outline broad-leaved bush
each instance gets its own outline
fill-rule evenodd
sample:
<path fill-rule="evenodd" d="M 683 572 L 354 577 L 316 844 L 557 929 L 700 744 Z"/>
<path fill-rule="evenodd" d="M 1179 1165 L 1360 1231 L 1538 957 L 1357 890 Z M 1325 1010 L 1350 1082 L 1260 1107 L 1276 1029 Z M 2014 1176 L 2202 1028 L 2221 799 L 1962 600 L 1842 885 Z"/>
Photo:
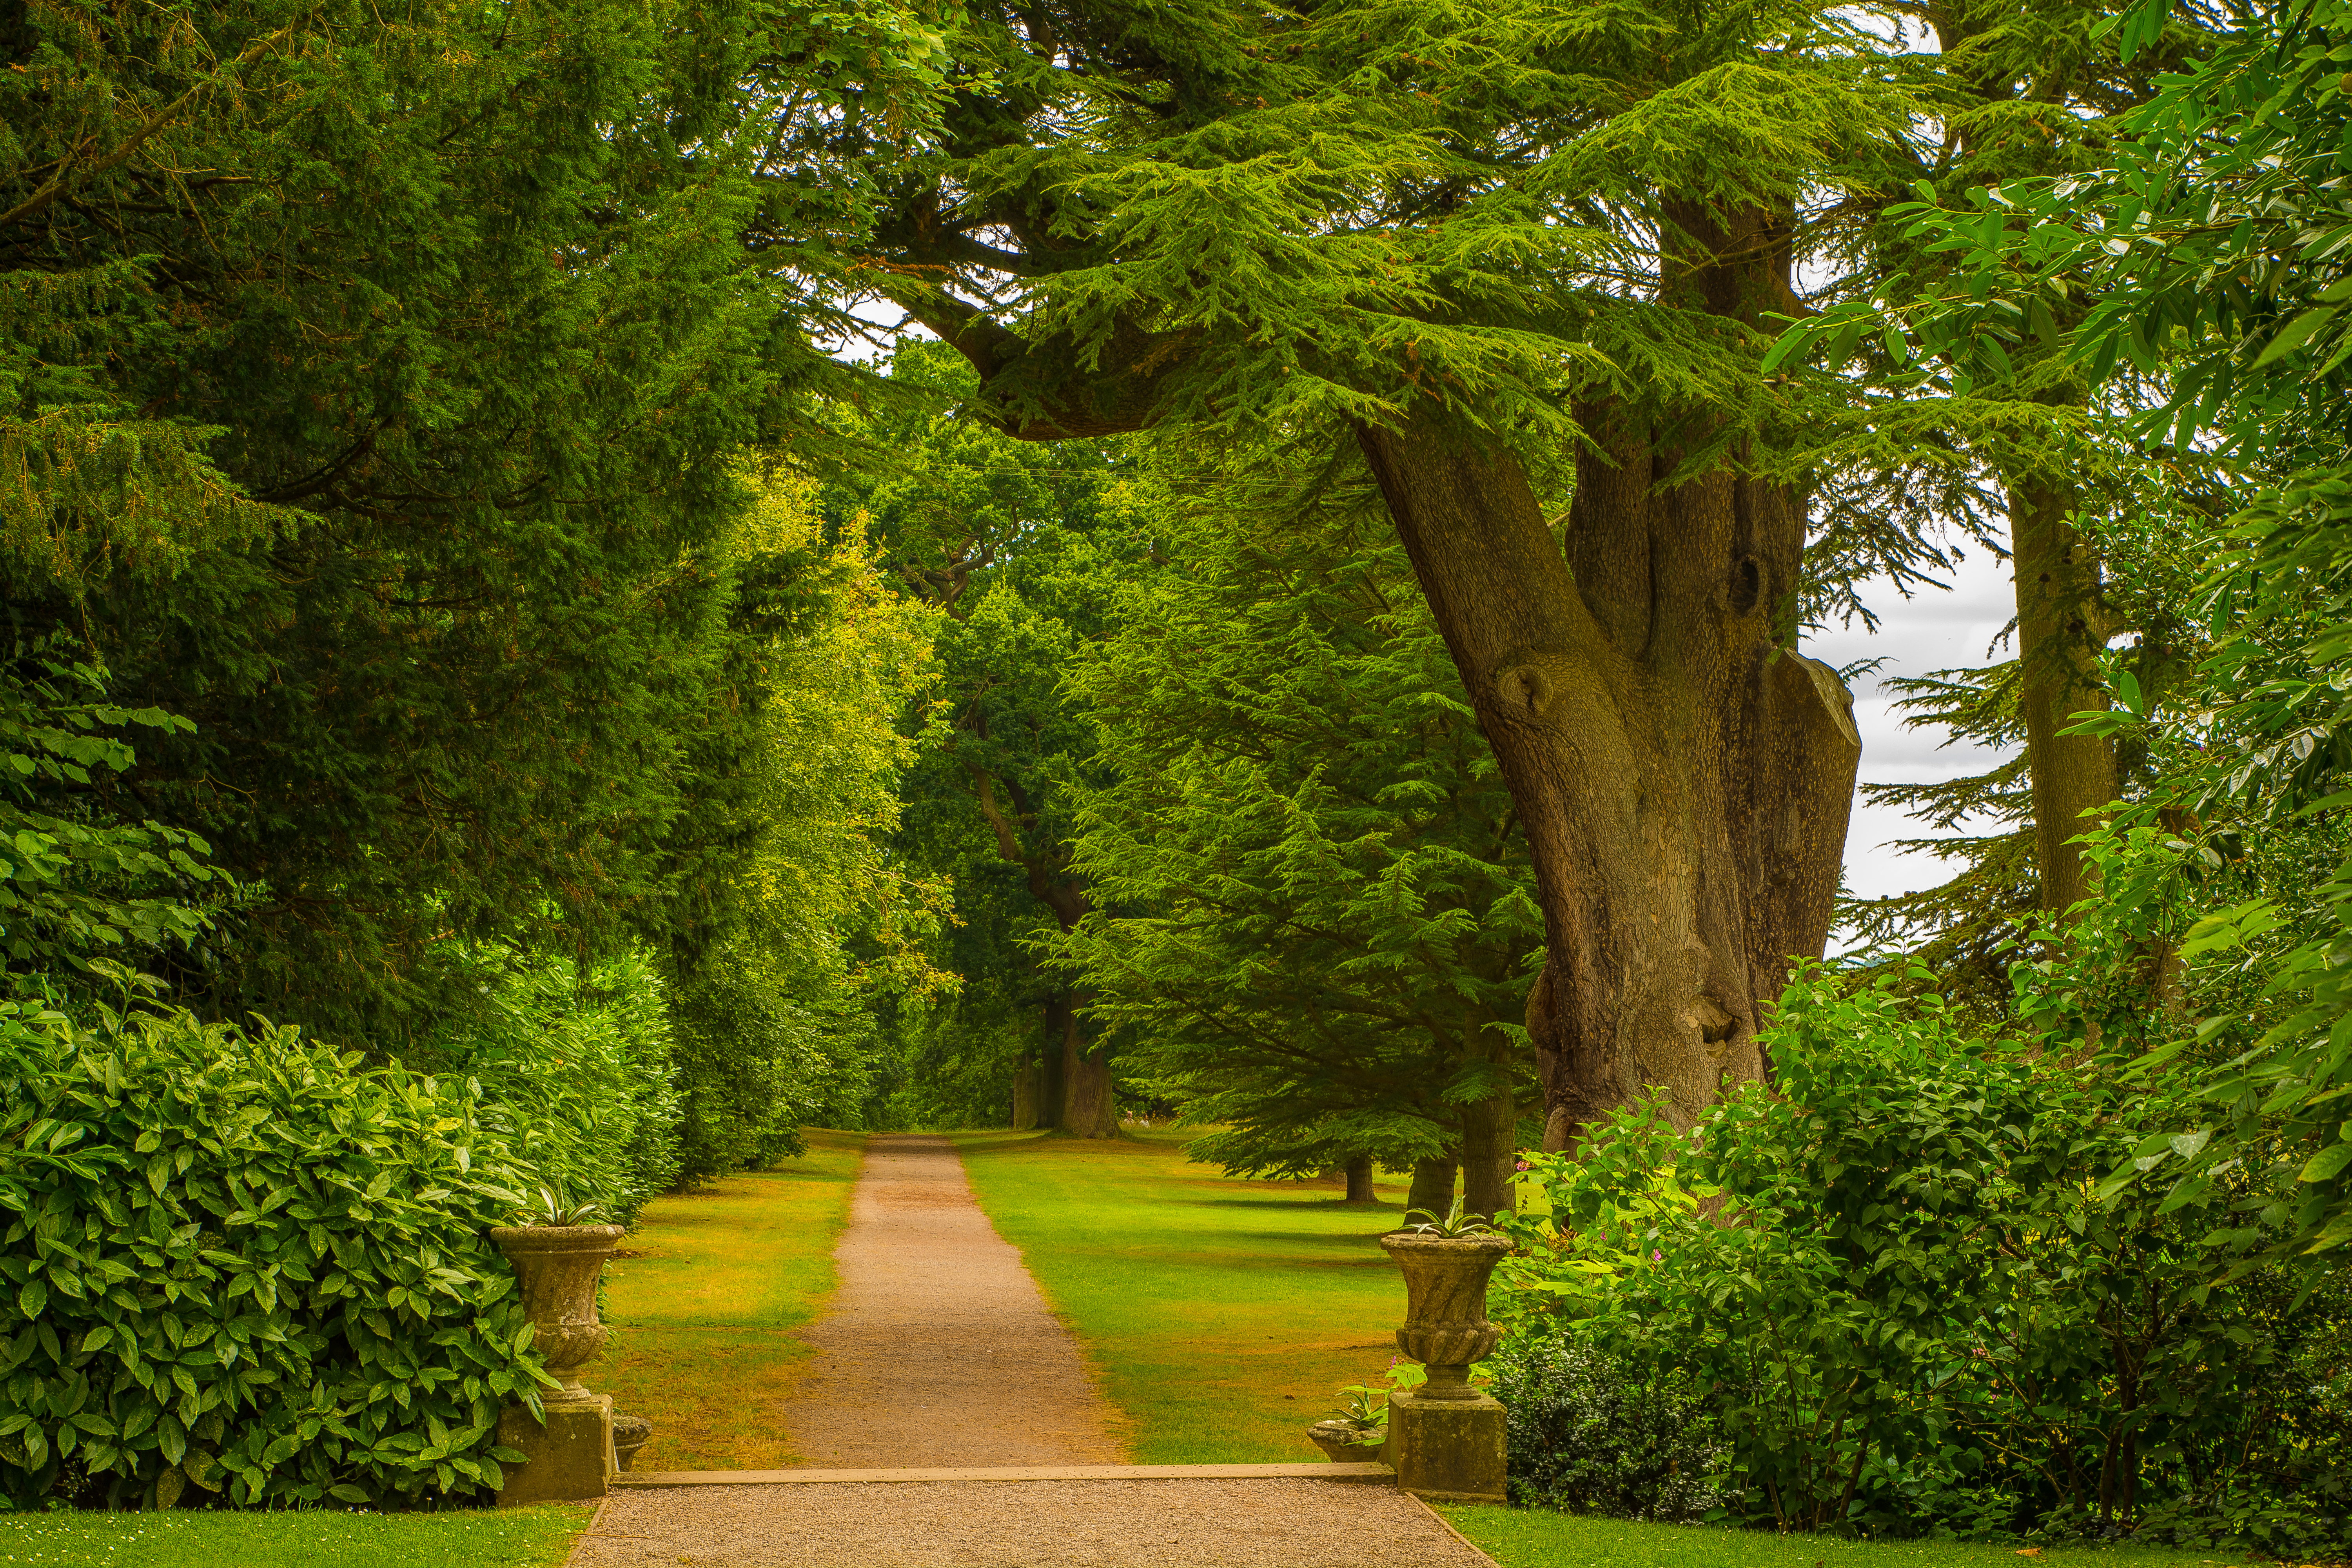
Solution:
<path fill-rule="evenodd" d="M 240 1504 L 377 1504 L 486 1495 L 501 1484 L 494 1429 L 502 1404 L 536 1405 L 542 1374 L 511 1270 L 488 1238 L 489 1227 L 512 1221 L 533 1173 L 517 1161 L 465 1079 L 375 1068 L 287 1027 L 205 1025 L 182 1010 L 100 1013 L 89 1024 L 26 1005 L 0 1004 L 0 1500 L 22 1508 L 62 1497 L 92 1506 L 171 1505 L 189 1488 Z"/>
<path fill-rule="evenodd" d="M 1864 984 L 1817 966 L 1801 971 L 1781 1000 L 1769 1040 L 1778 1079 L 1732 1095 L 1692 1128 L 1678 1131 L 1657 1101 L 1623 1110 L 1576 1155 L 1530 1155 L 1527 1178 L 1542 1200 L 1515 1219 L 1523 1251 L 1504 1267 L 1499 1295 L 1523 1361 L 1552 1343 L 1622 1361 L 1646 1386 L 1709 1390 L 1728 1513 L 1781 1527 L 1988 1534 L 2125 1532 L 2194 1541 L 2229 1534 L 2288 1552 L 2347 1541 L 2347 1336 L 2341 1281 L 2324 1266 L 2280 1254 L 2289 1215 L 2279 1194 L 2242 1165 L 2204 1205 L 2168 1202 L 2164 1186 L 2111 1182 L 2196 1091 L 2196 1079 L 2128 1073 L 2142 1041 L 2085 1026 L 2105 960 L 2131 956 L 2093 929 L 2075 943 L 2083 963 L 2021 962 L 2010 1027 L 1987 1031 L 1941 1001 L 1924 970 Z"/>
<path fill-rule="evenodd" d="M 662 978 L 641 951 L 631 948 L 599 964 L 494 942 L 443 944 L 435 961 L 470 983 L 449 988 L 476 999 L 404 1058 L 408 1066 L 475 1084 L 482 1101 L 482 1121 L 537 1172 L 534 1179 L 570 1203 L 593 1203 L 603 1220 L 633 1226 L 646 1201 L 673 1185 L 680 1173 L 679 1127 L 683 1113 L 673 1047 L 672 1010 Z"/>

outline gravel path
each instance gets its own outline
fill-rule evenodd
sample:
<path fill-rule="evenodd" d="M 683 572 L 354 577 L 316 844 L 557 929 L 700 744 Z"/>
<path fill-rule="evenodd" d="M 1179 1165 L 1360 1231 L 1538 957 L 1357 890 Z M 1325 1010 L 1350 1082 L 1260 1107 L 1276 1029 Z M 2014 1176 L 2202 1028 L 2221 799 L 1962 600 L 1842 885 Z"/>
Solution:
<path fill-rule="evenodd" d="M 818 1352 L 798 1395 L 782 1412 L 791 1445 L 803 1462 L 822 1468 L 1115 1464 L 1122 1459 L 1114 1414 L 1095 1391 L 1076 1342 L 1048 1310 L 1015 1249 L 999 1237 L 973 1198 L 959 1153 L 950 1139 L 900 1134 L 872 1139 L 836 1257 L 840 1282 L 831 1308 L 803 1336 Z"/>
<path fill-rule="evenodd" d="M 1303 1480 L 1065 1480 L 1038 1482 L 934 1482 L 624 1489 L 614 1493 L 571 1559 L 572 1568 L 1493 1568 L 1490 1560 L 1464 1544 L 1413 1500 L 1388 1487 Z"/>
<path fill-rule="evenodd" d="M 704 1485 L 616 1489 L 570 1558 L 570 1568 L 1493 1568 L 1414 1500 L 1387 1486 L 1298 1479 L 1081 1479 Z M 793 1448 L 805 1464 L 827 1469 L 1063 1466 L 1118 1463 L 1116 1417 L 1094 1390 L 1075 1342 L 1048 1312 L 1033 1279 L 974 1202 L 957 1150 L 946 1138 L 903 1135 L 872 1140 L 836 1256 L 841 1279 L 831 1310 L 805 1333 L 819 1352 L 797 1396 L 782 1410 Z"/>

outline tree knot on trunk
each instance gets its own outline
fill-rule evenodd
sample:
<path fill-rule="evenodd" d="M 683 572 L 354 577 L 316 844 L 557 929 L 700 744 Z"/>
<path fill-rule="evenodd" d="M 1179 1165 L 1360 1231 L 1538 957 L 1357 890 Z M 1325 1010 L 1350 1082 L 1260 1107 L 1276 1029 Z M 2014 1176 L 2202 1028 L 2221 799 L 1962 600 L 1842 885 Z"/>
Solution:
<path fill-rule="evenodd" d="M 1495 678 L 1495 700 L 1506 715 L 1523 721 L 1540 722 L 1551 717 L 1556 707 L 1575 683 L 1578 661 L 1562 655 L 1517 650 L 1499 660 L 1499 672 Z"/>

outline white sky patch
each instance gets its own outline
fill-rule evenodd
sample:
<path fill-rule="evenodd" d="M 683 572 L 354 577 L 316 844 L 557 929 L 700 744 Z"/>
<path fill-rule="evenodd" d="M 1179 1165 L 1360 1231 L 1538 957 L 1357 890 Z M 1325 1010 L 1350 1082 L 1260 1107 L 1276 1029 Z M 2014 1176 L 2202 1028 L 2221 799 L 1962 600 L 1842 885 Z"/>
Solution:
<path fill-rule="evenodd" d="M 1917 676 L 1939 669 L 1980 666 L 2010 654 L 1987 650 L 2015 614 L 2010 563 L 1981 546 L 1969 546 L 1958 569 L 1948 575 L 1949 592 L 1923 591 L 1906 601 L 1885 588 L 1867 599 L 1881 619 L 1876 636 L 1857 626 L 1834 629 L 1806 641 L 1803 652 L 1838 667 L 1877 657 L 1887 660 L 1876 676 L 1856 679 L 1855 719 L 1864 746 L 1859 779 L 1866 783 L 1927 783 L 1990 770 L 2005 753 L 1965 743 L 1950 743 L 1940 727 L 1906 730 L 1882 682 L 1888 676 Z M 1886 847 L 1895 840 L 1932 837 L 1924 826 L 1894 808 L 1867 806 L 1857 795 L 1843 862 L 1848 890 L 1857 897 L 1883 897 L 1927 888 L 1948 879 L 1958 867 L 1920 854 L 1899 854 Z"/>

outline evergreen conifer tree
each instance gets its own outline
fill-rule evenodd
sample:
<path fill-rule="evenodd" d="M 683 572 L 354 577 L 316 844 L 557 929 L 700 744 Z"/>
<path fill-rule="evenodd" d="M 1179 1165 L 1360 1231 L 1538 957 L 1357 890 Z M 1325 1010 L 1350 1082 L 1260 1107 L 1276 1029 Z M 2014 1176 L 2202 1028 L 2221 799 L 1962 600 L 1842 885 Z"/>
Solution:
<path fill-rule="evenodd" d="M 1261 461 L 1218 484 L 1178 484 L 1163 537 L 1169 565 L 1123 592 L 1115 632 L 1071 679 L 1096 726 L 1111 782 L 1084 795 L 1075 856 L 1099 903 L 1055 949 L 1083 976 L 1097 1014 L 1122 1034 L 1127 1068 L 1183 1106 L 1188 1121 L 1223 1124 L 1189 1148 L 1235 1173 L 1300 1176 L 1347 1166 L 1351 1194 L 1369 1198 L 1370 1163 L 1416 1171 L 1412 1205 L 1444 1212 L 1459 1163 L 1467 1208 L 1485 1215 L 1507 1206 L 1520 1105 L 1533 1107 L 1531 1064 L 1515 1044 L 1542 935 L 1532 876 L 1510 795 L 1472 713 L 1454 689 L 1445 647 L 1369 485 L 1303 496 Z"/>
<path fill-rule="evenodd" d="M 126 8 L 93 0 L 34 0 L 0 11 L 0 567 L 13 634 L 32 647 L 62 631 L 103 658 L 121 703 L 184 715 L 194 727 L 144 742 L 108 806 L 200 832 L 244 892 L 218 942 L 173 971 L 189 995 L 396 1048 L 428 1015 L 431 944 L 450 933 L 608 948 L 632 932 L 723 924 L 729 875 L 758 836 L 742 784 L 758 752 L 760 681 L 749 648 L 792 593 L 782 563 L 732 554 L 730 530 L 749 499 L 733 450 L 780 431 L 803 381 L 830 363 L 796 340 L 733 243 L 757 213 L 790 230 L 845 223 L 861 170 L 804 169 L 788 202 L 768 180 L 855 93 L 861 111 L 920 105 L 930 41 L 885 4 L 795 20 L 724 0 L 658 8 L 610 0 L 405 9 L 396 24 L 357 0 L 173 0 Z M 747 128 L 743 81 L 771 86 Z"/>

